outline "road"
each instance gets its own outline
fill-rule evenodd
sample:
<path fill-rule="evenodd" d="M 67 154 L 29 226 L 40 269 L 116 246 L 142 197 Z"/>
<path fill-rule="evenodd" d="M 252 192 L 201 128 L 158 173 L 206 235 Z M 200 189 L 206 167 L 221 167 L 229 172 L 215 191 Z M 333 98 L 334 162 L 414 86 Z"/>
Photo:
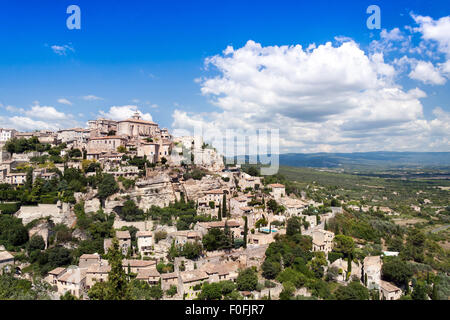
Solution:
<path fill-rule="evenodd" d="M 431 233 L 437 233 L 446 229 L 450 227 L 450 224 L 446 225 L 443 226 L 439 227 L 438 227 L 432 230 L 431 229 Z"/>

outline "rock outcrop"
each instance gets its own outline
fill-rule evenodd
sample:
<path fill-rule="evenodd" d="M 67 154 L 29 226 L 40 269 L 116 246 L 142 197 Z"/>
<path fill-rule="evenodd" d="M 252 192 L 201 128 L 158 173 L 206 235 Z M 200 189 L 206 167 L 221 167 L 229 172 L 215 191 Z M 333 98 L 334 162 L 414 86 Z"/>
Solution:
<path fill-rule="evenodd" d="M 204 196 L 206 191 L 218 189 L 229 189 L 229 186 L 219 177 L 217 177 L 210 175 L 204 177 L 200 180 L 196 180 L 190 179 L 184 183 L 184 189 L 188 200 L 193 200 L 195 201 L 200 198 Z"/>
<path fill-rule="evenodd" d="M 175 192 L 168 174 L 164 173 L 156 176 L 150 177 L 137 181 L 134 189 L 125 194 L 121 194 L 122 197 L 128 195 L 131 199 L 135 201 L 139 208 L 146 210 L 153 206 L 165 207 L 176 200 Z"/>

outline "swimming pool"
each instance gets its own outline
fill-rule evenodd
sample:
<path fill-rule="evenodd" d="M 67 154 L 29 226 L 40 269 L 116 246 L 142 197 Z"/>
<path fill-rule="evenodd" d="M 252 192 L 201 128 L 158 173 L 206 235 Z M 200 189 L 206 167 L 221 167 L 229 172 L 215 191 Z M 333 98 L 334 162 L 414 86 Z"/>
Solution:
<path fill-rule="evenodd" d="M 269 228 L 261 228 L 260 230 L 263 232 L 269 233 Z M 272 228 L 271 231 L 273 233 L 278 232 L 276 231 L 279 231 L 274 228 Z"/>

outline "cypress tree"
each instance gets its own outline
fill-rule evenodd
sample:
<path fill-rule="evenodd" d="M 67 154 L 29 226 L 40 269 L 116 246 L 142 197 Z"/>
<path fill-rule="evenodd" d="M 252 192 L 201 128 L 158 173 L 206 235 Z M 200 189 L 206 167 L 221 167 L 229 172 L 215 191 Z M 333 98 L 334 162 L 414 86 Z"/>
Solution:
<path fill-rule="evenodd" d="M 433 283 L 433 289 L 431 299 L 434 300 L 439 300 L 437 287 L 437 283 L 435 283 L 437 282 Z"/>
<path fill-rule="evenodd" d="M 223 196 L 222 205 L 223 206 L 222 213 L 223 217 L 227 217 L 227 210 L 226 199 L 226 195 L 224 192 Z"/>
<path fill-rule="evenodd" d="M 218 220 L 221 221 L 222 221 L 221 206 L 219 206 L 218 211 Z"/>
<path fill-rule="evenodd" d="M 352 267 L 352 263 L 351 265 L 352 260 L 352 256 L 351 253 L 349 253 L 348 258 L 348 266 L 347 270 L 349 274 L 350 273 L 351 275 Z"/>
<path fill-rule="evenodd" d="M 248 226 L 248 219 L 245 215 L 243 218 L 245 223 L 244 224 L 244 248 L 247 248 L 247 242 Z"/>
<path fill-rule="evenodd" d="M 337 223 L 335 221 L 335 226 L 334 231 L 335 235 L 338 235 L 339 233 L 339 228 Z"/>
<path fill-rule="evenodd" d="M 130 295 L 129 286 L 125 272 L 122 266 L 122 260 L 123 256 L 119 248 L 119 244 L 117 238 L 113 238 L 111 249 L 108 250 L 108 260 L 111 270 L 108 275 L 108 291 L 107 300 L 130 300 Z"/>

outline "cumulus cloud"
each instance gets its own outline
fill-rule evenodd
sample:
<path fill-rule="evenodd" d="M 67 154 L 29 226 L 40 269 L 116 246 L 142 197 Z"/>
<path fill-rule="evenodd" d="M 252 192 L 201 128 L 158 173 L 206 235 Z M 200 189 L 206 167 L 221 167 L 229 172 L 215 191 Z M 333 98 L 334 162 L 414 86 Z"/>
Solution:
<path fill-rule="evenodd" d="M 177 110 L 173 114 L 173 127 L 188 129 L 198 125 L 212 132 L 223 132 L 227 129 L 250 130 L 269 128 L 279 129 L 280 135 L 281 151 L 309 152 L 395 150 L 421 148 L 435 139 L 435 147 L 449 149 L 443 138 L 430 135 L 430 123 L 424 119 L 421 100 L 427 94 L 418 88 L 406 91 L 395 82 L 395 68 L 384 61 L 382 53 L 368 55 L 352 40 L 344 41 L 334 46 L 329 43 L 305 49 L 301 46 L 263 46 L 251 40 L 242 48 L 227 47 L 222 54 L 207 58 L 205 62 L 207 69 L 216 74 L 200 79 L 201 91 L 219 110 L 203 113 L 189 113 Z M 385 37 L 398 38 L 397 32 Z M 411 137 L 421 137 L 416 140 Z"/>
<path fill-rule="evenodd" d="M 137 106 L 133 105 L 126 105 L 124 106 L 114 106 L 110 107 L 109 111 L 105 112 L 106 111 L 100 111 L 99 114 L 100 116 L 108 119 L 119 120 L 123 120 L 129 118 L 130 118 L 137 112 L 139 113 L 142 118 L 143 119 L 149 121 L 153 121 L 150 113 L 144 113 L 139 110 Z"/>
<path fill-rule="evenodd" d="M 426 84 L 441 85 L 446 83 L 446 79 L 441 75 L 439 68 L 437 68 L 430 62 L 424 61 L 420 61 L 416 63 L 416 64 L 413 70 L 409 73 L 409 78 L 421 81 Z"/>
<path fill-rule="evenodd" d="M 12 106 L 7 106 L 6 110 L 15 115 L 7 117 L 0 117 L 0 127 L 12 127 L 16 129 L 24 131 L 43 130 L 58 130 L 64 128 L 81 126 L 80 124 L 71 114 L 67 114 L 58 110 L 52 106 L 40 106 L 39 104 L 35 104 L 27 109 L 23 108 L 19 108 Z"/>
<path fill-rule="evenodd" d="M 420 26 L 414 29 L 415 32 L 420 32 L 423 39 L 428 40 L 437 41 L 439 50 L 444 53 L 450 58 L 450 16 L 443 17 L 437 20 L 435 20 L 428 16 L 423 16 L 411 14 L 415 22 Z"/>
<path fill-rule="evenodd" d="M 25 115 L 36 118 L 40 119 L 57 120 L 62 120 L 72 116 L 56 110 L 54 107 L 50 106 L 46 106 L 34 105 L 30 109 L 25 111 Z"/>

